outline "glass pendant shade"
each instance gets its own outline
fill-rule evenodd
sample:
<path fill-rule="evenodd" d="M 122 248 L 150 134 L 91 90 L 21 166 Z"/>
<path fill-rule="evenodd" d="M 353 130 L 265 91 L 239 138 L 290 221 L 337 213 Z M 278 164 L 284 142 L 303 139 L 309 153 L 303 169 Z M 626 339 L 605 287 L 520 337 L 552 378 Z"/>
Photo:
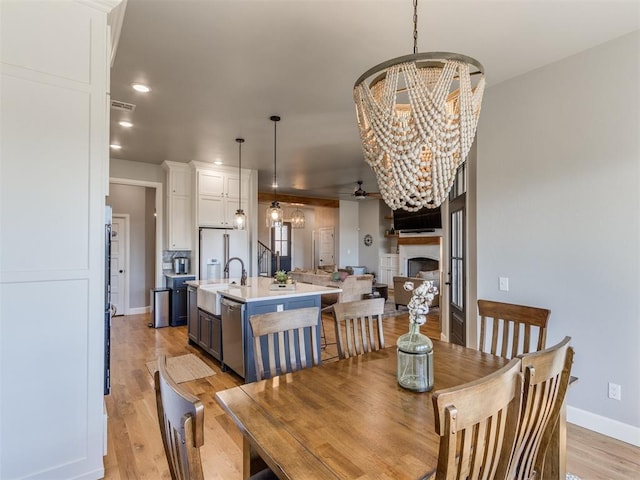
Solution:
<path fill-rule="evenodd" d="M 304 214 L 300 209 L 296 208 L 292 214 L 291 217 L 291 224 L 292 228 L 297 229 L 301 229 L 305 227 L 305 218 Z"/>
<path fill-rule="evenodd" d="M 233 228 L 239 230 L 246 230 L 246 216 L 242 208 L 241 203 L 242 194 L 241 189 L 242 185 L 241 156 L 241 150 L 242 144 L 245 140 L 242 138 L 236 138 L 239 148 L 238 180 L 239 184 L 238 188 L 239 196 L 238 204 L 238 208 L 235 214 Z"/>
<path fill-rule="evenodd" d="M 243 210 L 239 208 L 236 212 L 235 214 L 234 223 L 234 229 L 241 230 L 245 230 L 246 228 L 246 216 Z"/>
<path fill-rule="evenodd" d="M 283 223 L 283 210 L 280 205 L 278 201 L 273 201 L 267 209 L 267 227 L 281 227 Z"/>

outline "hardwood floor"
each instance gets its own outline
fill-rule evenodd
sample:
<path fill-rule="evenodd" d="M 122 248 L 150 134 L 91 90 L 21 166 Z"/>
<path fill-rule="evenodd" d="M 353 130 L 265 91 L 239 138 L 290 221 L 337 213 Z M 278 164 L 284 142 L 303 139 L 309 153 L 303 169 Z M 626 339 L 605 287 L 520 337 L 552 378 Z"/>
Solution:
<path fill-rule="evenodd" d="M 239 385 L 242 380 L 235 374 L 221 371 L 219 364 L 196 348 L 188 345 L 186 327 L 172 327 L 156 329 L 147 327 L 148 315 L 131 315 L 112 318 L 112 393 L 105 397 L 108 419 L 108 453 L 105 459 L 105 479 L 170 479 L 157 421 L 153 383 L 152 377 L 146 367 L 146 362 L 154 361 L 161 352 L 171 357 L 193 352 L 215 371 L 216 375 L 182 384 L 201 399 L 205 407 L 205 445 L 201 450 L 205 478 L 230 480 L 242 478 L 242 437 L 232 421 L 220 408 L 214 398 L 215 392 Z M 570 424 L 568 430 L 568 471 L 586 480 L 613 479 L 640 479 L 640 449 Z M 408 330 L 407 316 L 400 317 L 385 319 L 385 341 L 387 346 L 394 345 L 397 337 Z M 325 329 L 329 345 L 323 352 L 323 361 L 333 361 L 336 354 L 332 320 L 325 315 Z M 429 321 L 422 331 L 433 338 L 440 337 L 436 321 Z"/>

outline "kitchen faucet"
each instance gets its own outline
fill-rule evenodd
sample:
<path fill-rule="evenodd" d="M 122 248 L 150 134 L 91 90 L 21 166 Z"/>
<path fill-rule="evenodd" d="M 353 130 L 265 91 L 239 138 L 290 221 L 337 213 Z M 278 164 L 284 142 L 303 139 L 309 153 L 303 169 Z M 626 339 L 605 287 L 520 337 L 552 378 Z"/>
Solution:
<path fill-rule="evenodd" d="M 245 269 L 243 260 L 241 258 L 237 257 L 231 257 L 226 263 L 224 269 L 224 278 L 229 278 L 229 264 L 230 264 L 232 260 L 236 260 L 240 262 L 241 264 L 242 271 L 241 278 L 241 286 L 246 286 L 247 282 L 247 273 Z"/>

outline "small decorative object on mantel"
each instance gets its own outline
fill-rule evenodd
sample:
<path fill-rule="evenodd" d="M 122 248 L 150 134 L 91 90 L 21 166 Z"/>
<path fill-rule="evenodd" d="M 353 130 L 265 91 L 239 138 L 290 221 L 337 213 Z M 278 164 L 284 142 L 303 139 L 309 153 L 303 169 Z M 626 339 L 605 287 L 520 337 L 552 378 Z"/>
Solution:
<path fill-rule="evenodd" d="M 397 379 L 400 386 L 404 388 L 418 392 L 430 391 L 433 387 L 434 382 L 433 363 L 433 343 L 427 336 L 420 334 L 420 325 L 426 323 L 429 306 L 438 292 L 432 281 L 425 281 L 415 289 L 413 282 L 405 282 L 404 289 L 408 291 L 414 291 L 408 305 L 410 325 L 410 331 L 397 339 Z"/>

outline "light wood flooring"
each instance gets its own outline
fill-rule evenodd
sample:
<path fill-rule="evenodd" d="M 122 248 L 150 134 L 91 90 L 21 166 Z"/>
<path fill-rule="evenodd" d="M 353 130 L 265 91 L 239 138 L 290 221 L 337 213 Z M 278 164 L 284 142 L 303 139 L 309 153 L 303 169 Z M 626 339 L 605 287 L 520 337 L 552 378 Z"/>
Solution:
<path fill-rule="evenodd" d="M 182 384 L 201 399 L 205 407 L 205 445 L 201 451 L 206 479 L 241 480 L 242 437 L 230 418 L 221 410 L 214 398 L 216 392 L 238 385 L 242 381 L 236 374 L 221 371 L 219 364 L 196 347 L 188 345 L 186 327 L 148 328 L 149 315 L 116 316 L 112 321 L 112 392 L 105 399 L 108 415 L 108 453 L 105 460 L 105 479 L 170 479 L 157 421 L 153 380 L 146 367 L 146 362 L 155 360 L 160 353 L 171 357 L 193 352 L 215 371 L 216 375 Z M 627 444 L 569 424 L 568 433 L 568 471 L 586 480 L 640 479 L 640 449 Z M 408 327 L 407 316 L 385 319 L 385 339 L 387 346 L 394 345 L 398 335 L 405 333 Z M 436 321 L 430 321 L 421 330 L 434 339 L 440 337 Z M 330 317 L 324 316 L 325 328 L 329 343 L 334 342 L 333 323 Z M 328 345 L 322 359 L 330 361 L 338 354 L 334 345 Z"/>

